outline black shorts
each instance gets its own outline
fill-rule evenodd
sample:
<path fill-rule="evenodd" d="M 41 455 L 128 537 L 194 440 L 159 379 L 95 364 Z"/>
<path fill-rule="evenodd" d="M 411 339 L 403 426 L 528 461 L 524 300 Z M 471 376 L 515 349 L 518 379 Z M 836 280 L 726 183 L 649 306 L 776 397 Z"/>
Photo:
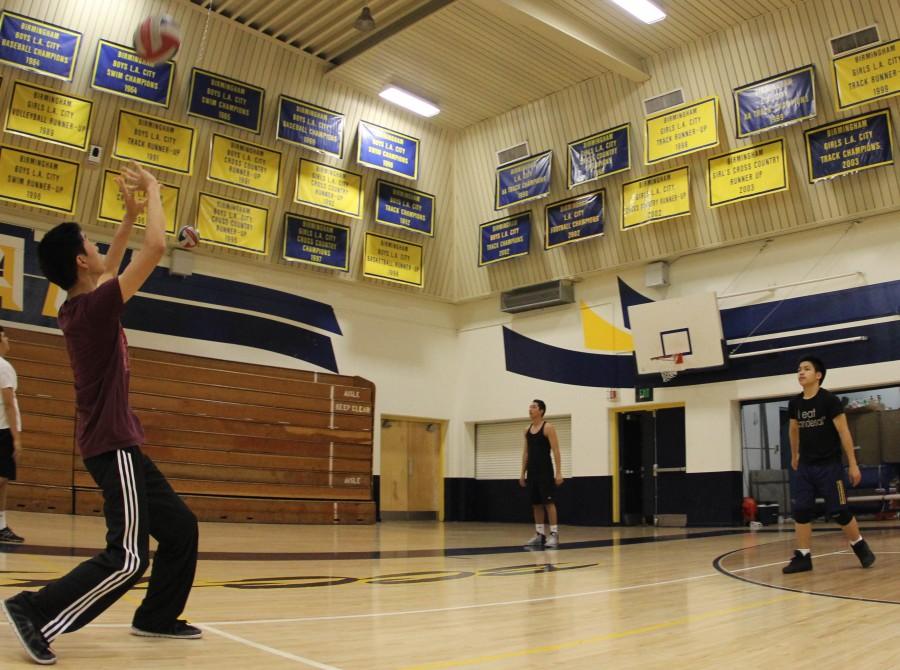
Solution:
<path fill-rule="evenodd" d="M 542 505 L 555 503 L 556 484 L 552 477 L 539 477 L 541 478 L 528 479 L 527 483 L 531 504 L 536 505 Z"/>
<path fill-rule="evenodd" d="M 830 517 L 848 509 L 846 491 L 848 483 L 844 469 L 840 462 L 823 464 L 799 464 L 794 480 L 794 489 L 792 493 L 792 507 L 794 511 L 801 510 L 813 512 L 817 496 L 825 499 L 826 512 Z"/>
<path fill-rule="evenodd" d="M 16 479 L 16 463 L 13 457 L 13 441 L 12 434 L 10 429 L 0 429 L 0 478 L 4 478 L 13 481 Z"/>

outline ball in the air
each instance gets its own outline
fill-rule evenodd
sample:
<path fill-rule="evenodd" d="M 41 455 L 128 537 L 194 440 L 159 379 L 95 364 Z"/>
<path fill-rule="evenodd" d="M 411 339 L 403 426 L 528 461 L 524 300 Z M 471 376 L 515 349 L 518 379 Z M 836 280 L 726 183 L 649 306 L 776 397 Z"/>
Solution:
<path fill-rule="evenodd" d="M 186 249 L 191 249 L 197 246 L 200 240 L 199 234 L 194 227 L 187 225 L 180 228 L 177 235 L 177 242 L 180 247 Z"/>
<path fill-rule="evenodd" d="M 137 27 L 134 34 L 134 48 L 138 55 L 144 60 L 151 64 L 158 64 L 173 58 L 181 44 L 181 32 L 178 25 L 170 15 L 158 15 L 145 18 Z"/>

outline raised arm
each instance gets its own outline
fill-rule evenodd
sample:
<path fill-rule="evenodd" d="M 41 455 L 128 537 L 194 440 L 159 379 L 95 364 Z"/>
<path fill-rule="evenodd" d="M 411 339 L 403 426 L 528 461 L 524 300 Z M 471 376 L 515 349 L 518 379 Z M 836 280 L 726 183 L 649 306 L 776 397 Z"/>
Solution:
<path fill-rule="evenodd" d="M 120 288 L 122 293 L 123 302 L 127 302 L 141 287 L 160 261 L 166 249 L 165 236 L 165 216 L 161 201 L 160 187 L 154 176 L 138 164 L 132 163 L 123 170 L 121 186 L 128 207 L 128 199 L 134 200 L 135 191 L 143 191 L 146 195 L 146 202 L 140 206 L 146 207 L 147 219 L 145 233 L 142 245 L 132 256 L 131 261 L 119 277 Z M 120 253 L 124 253 L 124 247 Z"/>
<path fill-rule="evenodd" d="M 125 209 L 125 214 L 109 246 L 105 259 L 105 270 L 98 283 L 102 283 L 116 275 L 121 264 L 134 223 L 146 206 L 146 200 L 140 201 L 135 197 L 135 192 L 127 187 L 124 176 L 120 174 L 115 180 L 124 203 Z"/>

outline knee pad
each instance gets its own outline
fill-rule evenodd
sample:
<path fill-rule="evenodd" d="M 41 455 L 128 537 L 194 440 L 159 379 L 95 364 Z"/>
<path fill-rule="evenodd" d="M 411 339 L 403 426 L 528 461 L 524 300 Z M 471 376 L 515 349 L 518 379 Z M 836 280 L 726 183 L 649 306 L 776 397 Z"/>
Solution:
<path fill-rule="evenodd" d="M 853 520 L 853 516 L 849 510 L 843 510 L 834 515 L 835 521 L 841 526 L 845 526 Z"/>
<path fill-rule="evenodd" d="M 808 509 L 797 509 L 793 511 L 793 517 L 795 522 L 803 524 L 810 523 L 813 521 L 814 517 L 813 511 Z"/>

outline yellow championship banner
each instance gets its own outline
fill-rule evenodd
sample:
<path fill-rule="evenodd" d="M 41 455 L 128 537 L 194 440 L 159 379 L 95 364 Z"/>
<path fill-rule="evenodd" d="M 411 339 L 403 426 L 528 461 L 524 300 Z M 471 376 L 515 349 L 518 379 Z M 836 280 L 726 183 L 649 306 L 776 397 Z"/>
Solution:
<path fill-rule="evenodd" d="M 664 219 L 674 218 L 690 214 L 689 166 L 686 166 L 623 184 L 622 217 L 621 230 L 627 230 Z"/>
<path fill-rule="evenodd" d="M 212 139 L 208 178 L 212 181 L 236 186 L 267 195 L 278 197 L 280 189 L 280 179 L 281 153 L 262 146 L 215 134 Z"/>
<path fill-rule="evenodd" d="M 838 108 L 842 110 L 879 99 L 890 97 L 900 93 L 900 38 L 852 54 L 833 59 L 833 70 L 838 102 Z"/>
<path fill-rule="evenodd" d="M 294 201 L 329 211 L 350 216 L 358 219 L 362 217 L 363 201 L 362 176 L 357 174 L 301 158 L 297 178 Z"/>
<path fill-rule="evenodd" d="M 0 150 L 0 199 L 71 215 L 75 213 L 79 178 L 79 163 L 3 146 Z"/>
<path fill-rule="evenodd" d="M 121 173 L 111 170 L 105 170 L 100 205 L 98 216 L 100 220 L 116 223 L 121 222 L 125 215 L 124 202 L 115 179 Z M 166 233 L 174 235 L 176 230 L 176 223 L 179 194 L 179 188 L 174 186 L 160 183 L 161 200 L 166 218 Z M 144 210 L 134 222 L 137 227 L 146 227 L 146 213 Z M 140 200 L 145 198 L 144 192 L 138 191 L 135 196 Z"/>
<path fill-rule="evenodd" d="M 4 128 L 5 131 L 86 151 L 89 140 L 93 103 L 89 100 L 69 95 L 65 95 L 51 89 L 20 81 L 15 81 Z"/>
<path fill-rule="evenodd" d="M 714 96 L 658 113 L 645 119 L 645 161 L 647 165 L 719 145 L 718 122 L 718 98 Z"/>
<path fill-rule="evenodd" d="M 121 109 L 119 113 L 113 156 L 121 160 L 133 160 L 140 163 L 180 174 L 190 175 L 192 170 L 196 139 L 193 127 L 176 124 L 166 120 Z"/>
<path fill-rule="evenodd" d="M 709 207 L 717 207 L 739 201 L 787 190 L 789 186 L 784 140 L 780 138 L 769 142 L 752 146 L 709 159 L 707 174 Z"/>
<path fill-rule="evenodd" d="M 412 286 L 422 287 L 424 281 L 423 262 L 423 247 L 420 245 L 371 233 L 366 233 L 365 240 L 364 265 L 364 277 L 381 279 Z"/>
<path fill-rule="evenodd" d="M 258 254 L 265 254 L 267 250 L 268 215 L 267 209 L 205 193 L 199 193 L 199 199 L 197 221 L 199 235 L 203 242 Z"/>

